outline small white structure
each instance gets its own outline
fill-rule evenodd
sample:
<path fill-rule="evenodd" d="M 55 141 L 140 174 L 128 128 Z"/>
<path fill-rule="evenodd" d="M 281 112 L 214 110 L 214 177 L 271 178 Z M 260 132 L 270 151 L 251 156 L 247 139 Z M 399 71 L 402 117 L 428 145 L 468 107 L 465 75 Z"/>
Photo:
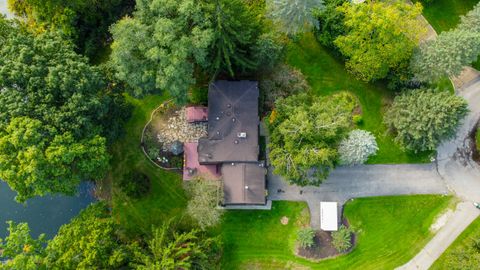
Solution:
<path fill-rule="evenodd" d="M 323 231 L 337 231 L 338 229 L 338 213 L 337 202 L 320 202 L 320 216 L 321 226 L 320 226 Z"/>

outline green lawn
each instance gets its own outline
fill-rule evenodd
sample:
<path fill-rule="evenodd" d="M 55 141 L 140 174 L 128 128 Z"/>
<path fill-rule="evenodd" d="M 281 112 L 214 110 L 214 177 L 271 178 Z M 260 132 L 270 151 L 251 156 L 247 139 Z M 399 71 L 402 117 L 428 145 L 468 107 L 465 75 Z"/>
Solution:
<path fill-rule="evenodd" d="M 318 43 L 312 35 L 306 35 L 296 43 L 292 43 L 289 47 L 287 55 L 287 62 L 294 67 L 299 68 L 306 77 L 315 93 L 319 95 L 326 95 L 341 91 L 347 90 L 355 94 L 359 99 L 362 106 L 364 123 L 362 128 L 372 132 L 376 136 L 379 150 L 376 156 L 370 158 L 368 163 L 375 164 L 410 163 L 414 163 L 429 162 L 431 153 L 416 154 L 404 152 L 393 140 L 392 136 L 387 133 L 386 127 L 383 123 L 383 119 L 382 112 L 385 104 L 390 103 L 393 97 L 393 93 L 387 89 L 381 84 L 369 84 L 358 80 L 352 75 L 346 71 L 343 63 L 337 59 Z"/>
<path fill-rule="evenodd" d="M 166 99 L 160 96 L 149 96 L 140 100 L 129 97 L 127 97 L 128 102 L 134 106 L 133 114 L 131 118 L 125 126 L 125 136 L 115 143 L 112 148 L 112 155 L 111 170 L 105 184 L 107 188 L 117 179 L 130 170 L 136 169 L 148 175 L 152 182 L 151 190 L 149 194 L 138 200 L 132 200 L 118 192 L 113 184 L 112 197 L 112 201 L 113 215 L 117 220 L 125 229 L 129 235 L 133 235 L 145 233 L 151 231 L 151 226 L 162 224 L 165 220 L 182 213 L 183 209 L 186 205 L 186 198 L 181 185 L 181 179 L 180 175 L 162 170 L 154 166 L 144 155 L 140 147 L 140 140 L 143 127 L 149 119 L 151 112 Z"/>
<path fill-rule="evenodd" d="M 472 9 L 480 0 L 434 0 L 429 3 L 425 3 L 425 1 L 414 0 L 414 2 L 421 2 L 424 7 L 423 14 L 438 34 L 439 32 L 451 30 L 456 27 L 460 20 L 460 16 L 465 14 Z M 479 60 L 473 64 L 473 67 L 480 69 L 480 60 Z"/>
<path fill-rule="evenodd" d="M 480 218 L 477 218 L 466 230 L 462 232 L 462 233 L 442 255 L 434 264 L 430 269 L 433 270 L 448 270 L 445 265 L 447 254 L 458 248 L 465 247 L 472 244 L 472 239 L 477 239 L 480 235 Z"/>
<path fill-rule="evenodd" d="M 222 269 L 360 269 L 364 270 L 371 269 L 392 269 L 407 262 L 428 242 L 432 235 L 428 230 L 435 216 L 447 207 L 451 201 L 451 197 L 433 195 L 378 197 L 357 199 L 347 204 L 344 211 L 345 215 L 358 233 L 358 244 L 350 254 L 316 263 L 294 256 L 292 249 L 299 223 L 304 223 L 306 218 L 304 212 L 307 207 L 305 203 L 280 201 L 274 202 L 271 211 L 229 211 L 225 214 L 223 222 L 219 229 L 221 233 L 225 246 Z M 281 225 L 280 220 L 284 215 L 290 219 L 288 225 Z"/>

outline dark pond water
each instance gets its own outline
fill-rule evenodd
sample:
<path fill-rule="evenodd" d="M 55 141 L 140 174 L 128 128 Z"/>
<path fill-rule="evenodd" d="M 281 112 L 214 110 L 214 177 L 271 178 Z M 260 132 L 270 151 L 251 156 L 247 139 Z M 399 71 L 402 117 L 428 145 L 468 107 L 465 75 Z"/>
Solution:
<path fill-rule="evenodd" d="M 61 225 L 68 223 L 70 219 L 78 214 L 82 210 L 95 200 L 92 195 L 93 184 L 89 183 L 81 183 L 77 196 L 65 196 L 61 195 L 38 197 L 27 200 L 26 204 L 19 204 L 14 199 L 16 193 L 12 191 L 6 183 L 0 180 L 0 238 L 4 238 L 7 233 L 7 226 L 6 221 L 11 220 L 15 222 L 28 222 L 33 236 L 36 237 L 41 233 L 45 233 L 48 238 L 52 238 L 57 232 Z"/>

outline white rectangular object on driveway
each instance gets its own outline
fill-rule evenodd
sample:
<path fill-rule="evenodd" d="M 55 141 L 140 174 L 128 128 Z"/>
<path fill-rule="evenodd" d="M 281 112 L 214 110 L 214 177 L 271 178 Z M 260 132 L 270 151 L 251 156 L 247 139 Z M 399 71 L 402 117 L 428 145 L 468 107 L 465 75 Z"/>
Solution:
<path fill-rule="evenodd" d="M 320 202 L 320 213 L 321 229 L 324 231 L 337 231 L 338 229 L 338 213 L 337 202 Z"/>

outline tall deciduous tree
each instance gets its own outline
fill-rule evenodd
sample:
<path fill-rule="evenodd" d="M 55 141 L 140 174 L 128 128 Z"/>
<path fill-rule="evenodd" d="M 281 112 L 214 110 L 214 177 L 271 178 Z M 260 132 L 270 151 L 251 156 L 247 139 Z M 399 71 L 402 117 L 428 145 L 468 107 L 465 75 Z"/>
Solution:
<path fill-rule="evenodd" d="M 187 189 L 191 196 L 187 206 L 187 213 L 196 220 L 202 229 L 204 230 L 208 227 L 216 226 L 219 223 L 223 213 L 223 209 L 218 209 L 219 204 L 223 201 L 223 193 L 220 189 L 220 181 L 209 180 L 201 178 L 190 181 L 187 185 Z"/>
<path fill-rule="evenodd" d="M 436 82 L 441 78 L 446 76 L 450 77 L 457 76 L 461 73 L 464 67 L 475 61 L 480 54 L 480 33 L 460 29 L 450 31 L 441 33 L 435 40 L 429 41 L 421 45 L 420 49 L 415 54 L 412 60 L 411 66 L 417 78 L 422 81 L 431 82 Z"/>
<path fill-rule="evenodd" d="M 107 45 L 109 36 L 108 27 L 122 16 L 133 9 L 134 0 L 71 0 L 67 1 L 59 0 L 8 0 L 9 7 L 18 15 L 26 18 L 29 25 L 39 31 L 50 30 L 61 31 L 63 35 L 73 40 L 77 46 L 78 51 L 88 56 L 93 60 L 99 50 Z"/>
<path fill-rule="evenodd" d="M 90 206 L 84 210 L 68 224 L 62 226 L 57 234 L 48 244 L 46 251 L 47 255 L 45 260 L 48 269 L 116 269 L 126 264 L 128 260 L 126 247 L 121 245 L 119 239 L 116 234 L 116 226 L 108 212 L 106 205 L 103 203 L 97 203 Z"/>
<path fill-rule="evenodd" d="M 186 101 L 187 93 L 190 86 L 195 83 L 195 74 L 205 70 L 209 72 L 211 77 L 223 72 L 233 76 L 238 72 L 253 70 L 256 66 L 253 50 L 260 30 L 256 18 L 249 14 L 243 3 L 238 0 L 230 1 L 224 0 L 208 1 L 180 0 L 137 0 L 137 9 L 132 18 L 128 17 L 123 19 L 112 27 L 111 31 L 115 40 L 112 45 L 112 62 L 117 72 L 117 77 L 133 87 L 135 97 L 164 90 L 169 92 L 179 103 Z"/>
<path fill-rule="evenodd" d="M 453 95 L 447 92 L 442 92 L 426 89 L 428 90 L 414 90 L 406 92 L 396 97 L 392 105 L 385 114 L 385 122 L 396 135 L 395 140 L 406 148 L 415 151 L 435 150 L 440 143 L 442 141 L 453 137 L 458 126 L 463 118 L 468 112 L 467 103 L 463 98 Z"/>
<path fill-rule="evenodd" d="M 289 35 L 294 35 L 311 30 L 312 27 L 318 28 L 318 21 L 313 14 L 314 10 L 323 8 L 323 0 L 267 0 L 267 10 L 270 18 L 275 21 L 280 30 Z"/>
<path fill-rule="evenodd" d="M 4 240 L 0 239 L 0 260 L 5 261 L 0 264 L 0 269 L 30 270 L 45 269 L 43 261 L 45 254 L 44 244 L 46 244 L 45 235 L 40 235 L 38 239 L 31 238 L 29 227 L 27 223 L 22 223 L 16 224 L 10 220 L 9 222 L 8 235 Z"/>
<path fill-rule="evenodd" d="M 188 89 L 195 81 L 193 74 L 196 65 L 207 66 L 206 61 L 209 47 L 214 39 L 214 33 L 212 29 L 211 20 L 207 15 L 206 6 L 193 0 L 138 0 L 136 10 L 133 18 L 127 17 L 115 24 L 111 29 L 113 39 L 111 60 L 116 71 L 116 76 L 133 87 L 135 97 L 164 90 L 168 91 L 178 102 L 184 102 L 186 98 L 186 93 Z"/>
<path fill-rule="evenodd" d="M 276 103 L 276 108 L 271 117 L 271 128 L 270 155 L 271 163 L 275 168 L 275 173 L 282 175 L 291 183 L 303 186 L 310 185 L 320 185 L 322 180 L 326 178 L 333 167 L 337 158 L 337 145 L 349 130 L 352 125 L 352 113 L 356 105 L 356 98 L 348 93 L 340 93 L 334 95 L 313 99 L 307 94 L 294 95 L 285 99 L 279 99 Z"/>
<path fill-rule="evenodd" d="M 105 87 L 102 75 L 97 69 L 88 65 L 87 60 L 73 52 L 73 47 L 55 33 L 42 34 L 35 36 L 14 27 L 1 34 L 0 62 L 0 178 L 6 181 L 18 194 L 17 198 L 20 202 L 33 196 L 61 192 L 73 195 L 80 180 L 94 180 L 102 176 L 108 165 L 108 155 L 106 149 L 106 141 L 103 137 L 104 129 L 101 124 L 109 113 L 102 91 Z"/>
<path fill-rule="evenodd" d="M 346 3 L 338 9 L 345 14 L 345 19 L 344 23 L 347 28 L 347 33 L 337 38 L 334 42 L 343 55 L 347 57 L 346 65 L 349 70 L 364 80 L 369 81 L 386 77 L 389 71 L 398 67 L 409 60 L 422 35 L 425 33 L 426 29 L 418 20 L 418 16 L 421 14 L 422 8 L 420 4 L 411 5 L 403 1 L 398 1 L 374 1 L 363 4 L 356 4 Z"/>

